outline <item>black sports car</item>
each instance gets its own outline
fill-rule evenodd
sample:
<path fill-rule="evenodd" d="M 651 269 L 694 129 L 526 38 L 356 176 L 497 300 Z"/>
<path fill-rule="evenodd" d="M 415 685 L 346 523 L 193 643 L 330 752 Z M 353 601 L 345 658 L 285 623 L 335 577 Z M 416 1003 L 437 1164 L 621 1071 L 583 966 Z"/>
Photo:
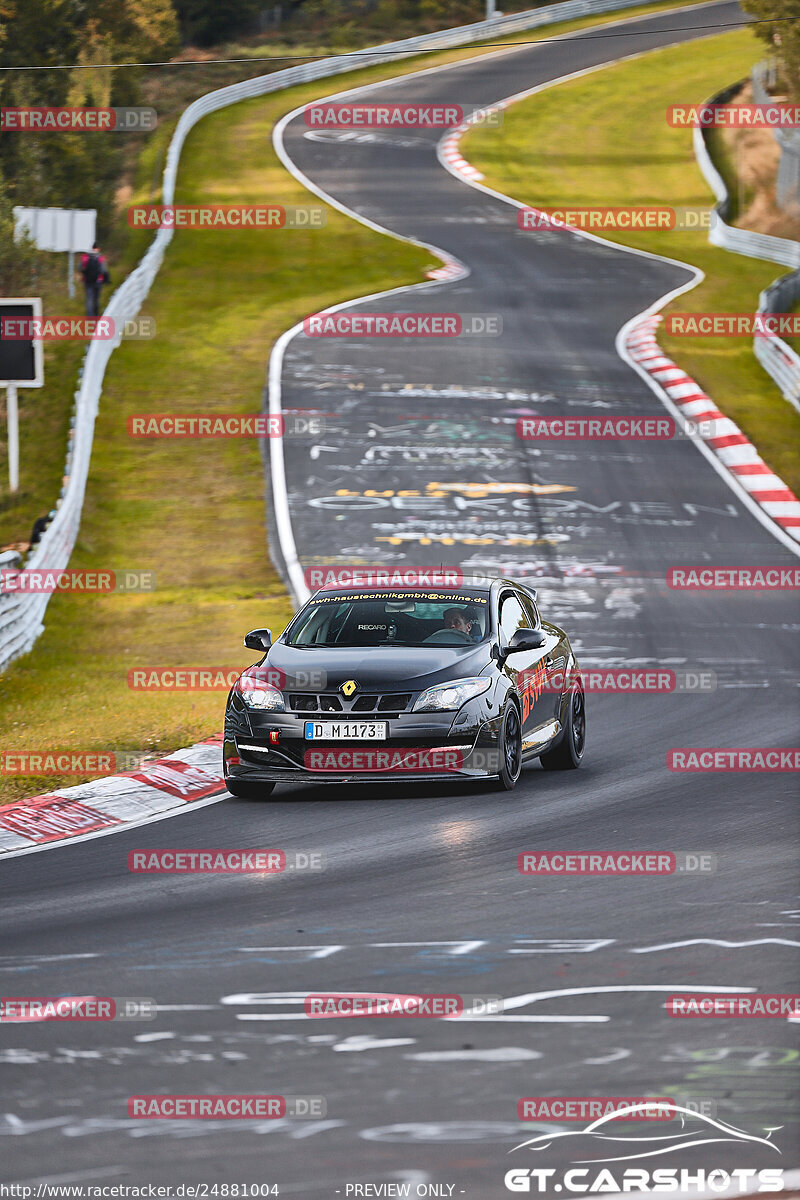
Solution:
<path fill-rule="evenodd" d="M 245 645 L 264 654 L 260 662 L 242 673 L 229 694 L 225 716 L 223 762 L 227 788 L 233 795 L 251 798 L 268 795 L 278 782 L 369 782 L 466 777 L 496 777 L 504 790 L 514 788 L 524 763 L 537 757 L 548 771 L 578 768 L 585 745 L 585 705 L 579 668 L 566 632 L 540 617 L 534 591 L 504 578 L 478 584 L 467 579 L 456 588 L 326 587 L 315 593 L 276 642 L 265 628 L 247 633 Z"/>

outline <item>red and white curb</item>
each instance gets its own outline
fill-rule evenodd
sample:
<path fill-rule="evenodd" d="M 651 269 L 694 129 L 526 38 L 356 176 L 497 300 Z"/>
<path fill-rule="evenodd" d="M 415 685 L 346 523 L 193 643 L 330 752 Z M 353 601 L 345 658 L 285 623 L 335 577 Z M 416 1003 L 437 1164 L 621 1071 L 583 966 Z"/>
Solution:
<path fill-rule="evenodd" d="M 425 272 L 428 278 L 440 281 L 454 280 L 464 278 L 467 274 L 462 265 L 455 260 L 449 260 L 441 267 L 435 268 Z M 445 254 L 442 250 L 437 252 L 441 254 Z"/>
<path fill-rule="evenodd" d="M 713 401 L 686 372 L 665 355 L 656 341 L 656 330 L 662 318 L 660 314 L 646 314 L 626 328 L 623 343 L 631 359 L 646 372 L 652 382 L 678 409 L 681 415 L 699 426 L 708 425 L 711 434 L 701 438 L 714 453 L 722 466 L 760 507 L 764 514 L 794 539 L 800 543 L 800 502 L 791 490 L 764 462 L 753 445 L 735 423 L 718 410 Z"/>
<path fill-rule="evenodd" d="M 97 837 L 179 814 L 189 805 L 196 807 L 216 802 L 228 795 L 221 771 L 221 734 L 193 746 L 175 751 L 170 757 L 146 763 L 137 770 L 109 776 L 32 798 L 0 808 L 0 858 L 16 856 L 50 848 L 71 841 Z"/>
<path fill-rule="evenodd" d="M 459 150 L 459 140 L 470 128 L 471 122 L 468 121 L 450 130 L 439 143 L 439 155 L 447 164 L 450 169 L 471 180 L 482 180 L 484 175 L 464 159 Z"/>

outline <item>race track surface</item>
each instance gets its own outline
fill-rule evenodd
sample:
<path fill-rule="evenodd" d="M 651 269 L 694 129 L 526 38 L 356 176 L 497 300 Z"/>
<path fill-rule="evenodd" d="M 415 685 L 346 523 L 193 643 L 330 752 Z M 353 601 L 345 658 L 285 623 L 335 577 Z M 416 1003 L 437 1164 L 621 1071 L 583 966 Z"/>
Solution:
<path fill-rule="evenodd" d="M 664 415 L 660 402 L 614 350 L 615 334 L 628 319 L 691 277 L 688 270 L 557 231 L 521 232 L 514 208 L 468 187 L 442 170 L 434 150 L 441 131 L 313 140 L 301 115 L 288 122 L 283 143 L 295 167 L 332 198 L 389 230 L 439 247 L 468 267 L 468 277 L 353 306 L 360 310 L 500 314 L 503 336 L 421 340 L 294 338 L 285 350 L 283 406 L 332 412 L 322 441 L 286 440 L 286 467 L 293 532 L 302 563 L 452 564 L 509 573 L 538 586 L 543 611 L 571 632 L 583 666 L 641 663 L 714 671 L 715 691 L 645 696 L 588 696 L 588 751 L 581 771 L 560 775 L 529 766 L 512 795 L 483 784 L 279 790 L 271 802 L 224 801 L 159 824 L 5 863 L 1 876 L 0 989 L 3 995 L 87 994 L 154 998 L 159 1015 L 148 1023 L 3 1025 L 0 1034 L 6 1116 L 0 1116 L 0 1154 L 12 1181 L 68 1177 L 89 1183 L 276 1182 L 285 1196 L 344 1197 L 347 1183 L 436 1183 L 480 1200 L 509 1195 L 502 1178 L 509 1166 L 564 1166 L 572 1151 L 557 1143 L 543 1156 L 509 1149 L 546 1128 L 516 1122 L 520 1096 L 648 1095 L 714 1100 L 720 1117 L 760 1137 L 769 1127 L 783 1157 L 763 1146 L 722 1144 L 679 1153 L 673 1166 L 711 1168 L 795 1166 L 800 1111 L 794 1081 L 796 1025 L 785 1020 L 675 1020 L 663 1008 L 669 992 L 723 988 L 796 992 L 798 811 L 790 774 L 674 774 L 665 765 L 669 749 L 684 746 L 791 746 L 796 738 L 797 688 L 791 669 L 798 624 L 792 593 L 694 593 L 669 590 L 664 574 L 673 565 L 793 564 L 796 560 L 751 514 L 690 441 L 525 444 L 514 436 L 517 415 Z M 567 73 L 707 33 L 700 27 L 742 15 L 727 2 L 634 19 L 605 39 L 578 34 L 359 92 L 359 99 L 487 104 Z M 503 1016 L 460 1021 L 303 1019 L 303 992 L 370 990 L 505 997 Z M 716 855 L 717 870 L 703 877 L 533 879 L 517 873 L 517 854 L 533 850 L 692 850 Z M 164 1093 L 270 1093 L 325 1097 L 325 1118 L 257 1122 L 129 1121 L 128 1095 Z M 275 847 L 323 853 L 324 869 L 269 877 L 132 875 L 125 865 L 129 850 L 148 847 Z M 636 140 L 632 105 L 631 154 L 648 152 Z"/>

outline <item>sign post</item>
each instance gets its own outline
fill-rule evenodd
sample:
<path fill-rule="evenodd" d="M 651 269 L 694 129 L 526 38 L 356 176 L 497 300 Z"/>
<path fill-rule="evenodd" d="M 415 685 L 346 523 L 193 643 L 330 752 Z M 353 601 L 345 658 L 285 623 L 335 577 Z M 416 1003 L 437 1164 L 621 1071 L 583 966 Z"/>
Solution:
<path fill-rule="evenodd" d="M 13 210 L 15 222 L 15 240 L 27 234 L 39 250 L 65 252 L 68 256 L 68 293 L 71 299 L 75 296 L 74 273 L 74 255 L 76 251 L 90 251 L 96 238 L 96 210 L 85 210 L 54 208 L 29 208 L 15 205 Z"/>
<path fill-rule="evenodd" d="M 42 312 L 41 298 L 1 298 L 0 303 L 0 387 L 6 387 L 7 403 L 9 490 L 13 496 L 19 489 L 19 450 L 18 387 L 41 387 L 44 383 L 42 342 L 25 324 L 35 318 L 41 318 Z"/>
<path fill-rule="evenodd" d="M 9 489 L 11 494 L 15 494 L 18 490 L 19 482 L 18 414 L 17 393 L 16 384 L 6 384 L 7 392 L 7 418 L 8 440 L 9 478 Z"/>

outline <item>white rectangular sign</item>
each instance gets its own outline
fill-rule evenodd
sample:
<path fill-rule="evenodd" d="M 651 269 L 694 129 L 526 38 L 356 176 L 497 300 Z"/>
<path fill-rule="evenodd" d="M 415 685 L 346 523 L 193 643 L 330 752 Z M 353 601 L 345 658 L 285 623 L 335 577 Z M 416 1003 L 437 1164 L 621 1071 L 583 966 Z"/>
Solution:
<path fill-rule="evenodd" d="M 96 210 L 75 210 L 59 208 L 30 208 L 15 206 L 13 210 L 15 222 L 15 241 L 19 238 L 26 231 L 40 250 L 61 252 L 90 251 L 96 237 Z"/>

